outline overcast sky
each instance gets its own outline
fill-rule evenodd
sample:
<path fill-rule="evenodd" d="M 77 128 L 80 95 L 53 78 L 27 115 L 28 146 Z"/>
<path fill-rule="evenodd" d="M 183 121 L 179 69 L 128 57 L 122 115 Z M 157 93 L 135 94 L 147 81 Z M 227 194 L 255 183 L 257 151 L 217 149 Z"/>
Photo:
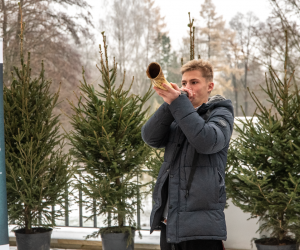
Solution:
<path fill-rule="evenodd" d="M 203 4 L 205 0 L 156 0 L 156 5 L 160 7 L 162 16 L 165 16 L 165 20 L 167 24 L 167 29 L 169 32 L 173 49 L 178 49 L 182 40 L 182 37 L 185 36 L 189 28 L 187 27 L 188 21 L 188 12 L 190 12 L 192 17 L 199 19 L 199 12 L 201 8 L 201 4 Z M 270 5 L 268 0 L 212 0 L 216 7 L 216 11 L 218 15 L 222 15 L 225 21 L 227 26 L 232 17 L 238 12 L 246 14 L 248 11 L 252 11 L 261 21 L 265 21 L 270 13 Z M 102 7 L 103 1 L 101 0 L 87 0 L 93 6 L 92 11 L 93 18 L 96 25 L 94 25 L 98 27 L 98 22 Z M 100 43 L 102 39 L 100 35 L 99 36 L 96 43 Z"/>

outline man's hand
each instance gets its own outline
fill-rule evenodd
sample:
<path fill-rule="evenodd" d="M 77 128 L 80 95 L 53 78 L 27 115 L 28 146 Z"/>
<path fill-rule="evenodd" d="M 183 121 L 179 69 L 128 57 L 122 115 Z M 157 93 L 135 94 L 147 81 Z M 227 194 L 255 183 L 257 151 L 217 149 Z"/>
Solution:
<path fill-rule="evenodd" d="M 164 101 L 170 105 L 181 93 L 179 88 L 176 84 L 172 83 L 169 83 L 174 87 L 172 88 L 165 84 L 162 86 L 168 90 L 159 89 L 161 88 L 153 87 L 153 88 L 157 93 L 158 95 L 162 97 Z"/>
<path fill-rule="evenodd" d="M 181 87 L 180 90 L 188 92 L 188 97 L 191 102 L 194 100 L 195 94 L 193 91 L 185 87 Z"/>

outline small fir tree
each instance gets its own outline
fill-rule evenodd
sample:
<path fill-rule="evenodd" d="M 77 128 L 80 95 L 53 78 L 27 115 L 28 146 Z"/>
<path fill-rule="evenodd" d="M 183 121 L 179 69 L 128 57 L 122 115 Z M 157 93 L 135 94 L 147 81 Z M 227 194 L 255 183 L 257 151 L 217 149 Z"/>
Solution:
<path fill-rule="evenodd" d="M 143 141 L 141 137 L 141 129 L 144 123 L 149 107 L 144 111 L 141 111 L 145 103 L 153 94 L 151 86 L 143 97 L 134 94 L 128 95 L 134 80 L 126 91 L 123 88 L 125 81 L 125 70 L 122 83 L 116 88 L 117 64 L 109 65 L 107 52 L 106 37 L 102 31 L 104 47 L 104 59 L 100 44 L 100 69 L 97 65 L 103 81 L 99 85 L 103 92 L 95 91 L 93 85 L 87 84 L 83 69 L 83 81 L 80 88 L 86 95 L 86 105 L 82 101 L 82 95 L 79 99 L 78 108 L 69 102 L 76 113 L 70 117 L 74 130 L 66 135 L 73 147 L 70 152 L 77 163 L 84 166 L 75 170 L 79 177 L 76 185 L 92 202 L 86 201 L 87 210 L 93 214 L 86 219 L 92 219 L 94 215 L 110 215 L 103 221 L 108 227 L 100 229 L 85 238 L 96 237 L 103 233 L 129 233 L 127 244 L 131 244 L 131 227 L 137 227 L 134 218 L 137 208 L 141 203 L 142 193 L 139 188 L 148 185 L 136 181 L 137 177 L 141 181 L 143 165 L 149 156 L 151 150 Z M 110 226 L 111 222 L 115 226 Z"/>
<path fill-rule="evenodd" d="M 34 233 L 33 226 L 42 226 L 46 228 L 55 226 L 55 218 L 64 216 L 63 209 L 57 211 L 53 210 L 54 205 L 59 205 L 65 209 L 65 188 L 69 183 L 72 176 L 72 172 L 69 168 L 70 158 L 62 154 L 63 145 L 61 135 L 57 135 L 59 129 L 58 120 L 58 116 L 52 118 L 52 112 L 56 105 L 57 100 L 59 96 L 59 91 L 53 96 L 48 92 L 52 81 L 46 80 L 44 66 L 42 61 L 42 68 L 38 77 L 32 79 L 30 64 L 30 53 L 29 51 L 26 63 L 23 54 L 23 36 L 24 24 L 22 21 L 22 12 L 20 7 L 21 22 L 20 47 L 20 53 L 21 69 L 14 67 L 14 74 L 12 71 L 12 82 L 10 87 L 4 86 L 4 112 L 5 134 L 5 154 L 8 208 L 8 214 L 10 223 L 17 224 L 17 228 L 25 228 L 25 234 Z M 60 148 L 55 147 L 59 144 Z"/>
<path fill-rule="evenodd" d="M 269 102 L 273 105 L 268 109 L 262 105 L 260 101 L 253 92 L 249 92 L 257 107 L 256 111 L 251 119 L 239 120 L 243 125 L 242 129 L 236 126 L 236 129 L 239 133 L 239 137 L 232 142 L 228 153 L 227 176 L 226 184 L 228 197 L 232 199 L 233 204 L 239 207 L 245 212 L 249 212 L 252 218 L 258 218 L 262 223 L 257 232 L 261 233 L 263 230 L 271 231 L 271 239 L 265 239 L 266 243 L 277 244 L 287 243 L 295 239 L 300 242 L 300 177 L 299 179 L 300 168 L 300 96 L 297 85 L 292 85 L 291 82 L 294 73 L 289 73 L 287 69 L 288 50 L 287 43 L 287 33 L 286 36 L 286 49 L 283 81 L 271 66 L 269 68 L 269 79 L 266 75 L 266 88 L 261 87 L 269 97 Z M 253 116 L 257 117 L 257 123 L 253 123 Z"/>

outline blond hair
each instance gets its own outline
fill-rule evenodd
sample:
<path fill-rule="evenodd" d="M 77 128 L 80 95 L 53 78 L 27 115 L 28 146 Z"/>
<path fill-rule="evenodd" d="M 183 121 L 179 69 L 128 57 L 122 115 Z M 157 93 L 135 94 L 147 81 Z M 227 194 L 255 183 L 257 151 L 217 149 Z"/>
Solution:
<path fill-rule="evenodd" d="M 202 74 L 202 77 L 206 79 L 207 82 L 213 82 L 213 67 L 211 63 L 207 61 L 205 61 L 201 59 L 195 59 L 186 63 L 182 66 L 180 70 L 182 75 L 186 72 L 195 70 L 199 70 Z"/>

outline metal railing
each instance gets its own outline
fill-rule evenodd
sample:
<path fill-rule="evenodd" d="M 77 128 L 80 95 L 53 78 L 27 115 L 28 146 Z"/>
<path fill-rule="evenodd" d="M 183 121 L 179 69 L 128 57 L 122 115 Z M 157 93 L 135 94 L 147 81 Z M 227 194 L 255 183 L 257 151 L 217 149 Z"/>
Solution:
<path fill-rule="evenodd" d="M 69 198 L 68 200 L 69 191 L 68 186 L 66 186 L 65 191 L 65 209 L 64 213 L 65 215 L 64 220 L 64 224 L 62 225 L 60 224 L 56 226 L 63 227 L 71 227 L 96 228 L 101 225 L 97 225 L 96 203 L 96 199 L 93 199 L 93 209 L 94 213 L 93 218 L 93 227 L 89 226 L 83 226 L 83 198 L 82 191 L 78 189 L 78 204 L 78 212 L 79 225 L 77 226 L 72 226 L 70 225 L 69 210 Z M 143 229 L 141 226 L 141 209 L 139 205 L 137 205 L 137 212 L 136 217 L 137 227 Z M 108 214 L 108 226 L 111 226 L 110 214 Z M 55 210 L 55 206 L 51 206 L 51 213 L 54 214 Z M 150 171 L 148 170 L 142 170 L 142 172 L 146 173 Z M 39 217 L 39 224 L 41 224 L 41 217 Z M 139 182 L 138 175 L 137 177 L 137 183 Z M 14 223 L 15 225 L 15 221 L 11 221 L 13 225 Z M 138 199 L 139 197 L 139 188 L 138 190 Z M 52 223 L 54 222 L 53 220 Z"/>
<path fill-rule="evenodd" d="M 83 226 L 83 218 L 82 191 L 80 190 L 78 190 L 79 194 L 79 198 L 78 202 L 79 206 L 79 212 L 78 217 L 79 215 L 79 226 L 71 226 L 74 227 L 85 227 L 87 226 Z M 62 226 L 70 226 L 69 219 L 69 203 L 68 199 L 66 199 L 65 208 L 65 225 Z M 137 227 L 142 229 L 141 224 L 141 209 L 139 205 L 137 205 L 137 212 L 136 217 Z M 97 200 L 93 199 L 93 208 L 94 212 L 93 219 L 93 227 L 96 228 L 98 227 L 97 222 L 96 206 L 96 201 Z M 111 226 L 110 214 L 108 214 L 108 226 Z M 148 170 L 142 170 L 142 172 L 146 173 L 150 171 Z M 68 188 L 66 188 L 66 198 L 68 194 Z M 137 183 L 139 182 L 138 175 L 137 177 Z M 138 190 L 138 199 L 139 197 L 139 188 Z M 54 210 L 54 208 L 52 205 L 52 210 Z"/>

